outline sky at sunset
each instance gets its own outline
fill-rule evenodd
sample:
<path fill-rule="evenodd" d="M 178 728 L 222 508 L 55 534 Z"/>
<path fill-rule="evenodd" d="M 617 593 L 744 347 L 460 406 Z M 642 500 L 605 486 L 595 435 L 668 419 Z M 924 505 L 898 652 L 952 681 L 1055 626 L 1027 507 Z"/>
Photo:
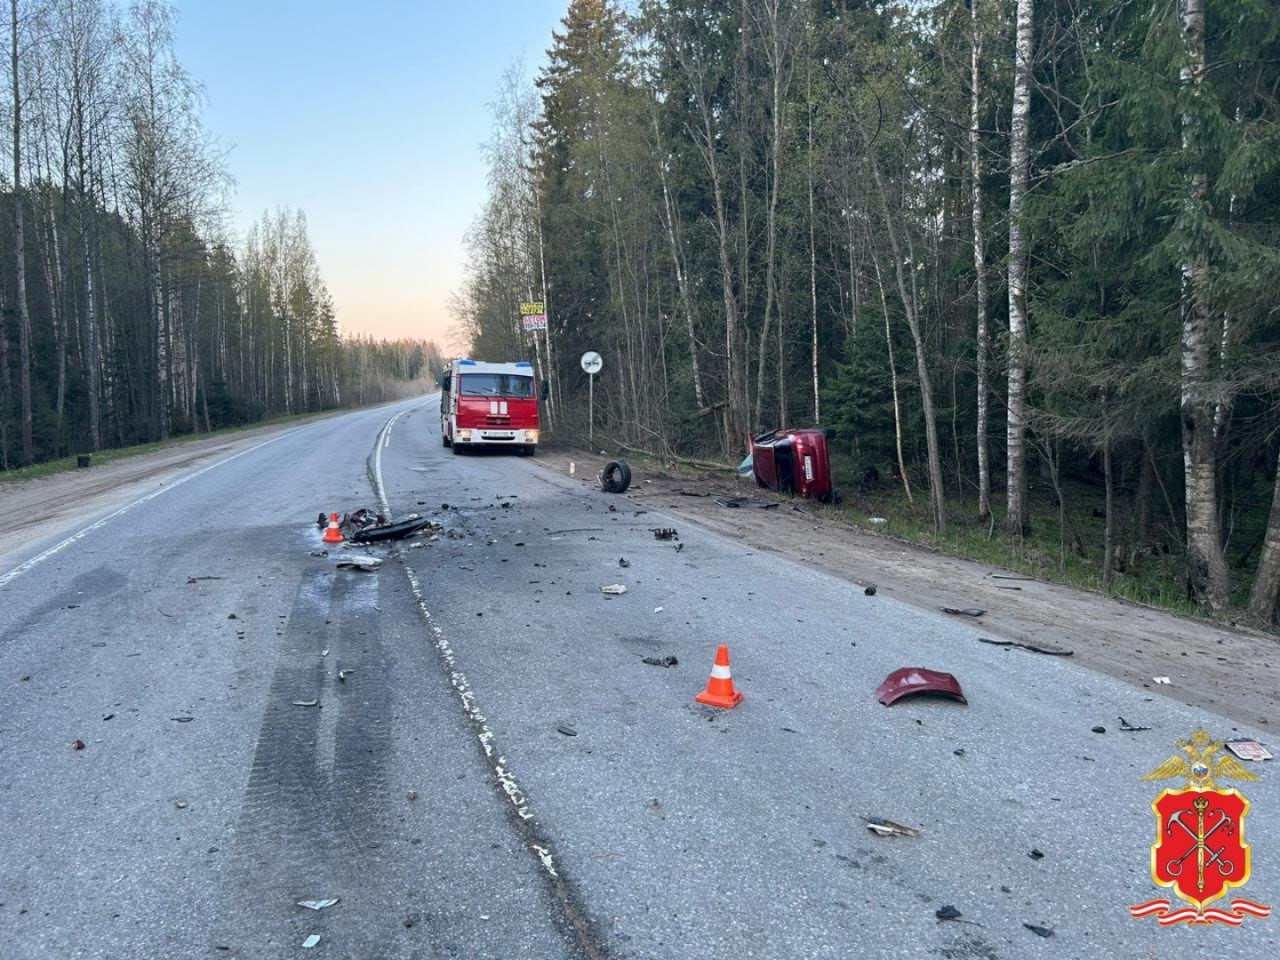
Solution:
<path fill-rule="evenodd" d="M 520 59 L 531 77 L 540 64 L 568 0 L 491 0 L 484 2 L 381 0 L 357 4 L 329 0 L 180 0 L 177 45 L 182 64 L 205 87 L 207 128 L 230 150 L 227 161 L 236 183 L 232 204 L 234 226 L 240 235 L 263 211 L 283 205 L 304 209 L 323 275 L 334 296 L 342 330 L 387 337 L 449 338 L 448 297 L 462 279 L 463 235 L 483 203 L 485 171 L 479 145 L 489 136 L 489 110 L 503 70 Z"/>

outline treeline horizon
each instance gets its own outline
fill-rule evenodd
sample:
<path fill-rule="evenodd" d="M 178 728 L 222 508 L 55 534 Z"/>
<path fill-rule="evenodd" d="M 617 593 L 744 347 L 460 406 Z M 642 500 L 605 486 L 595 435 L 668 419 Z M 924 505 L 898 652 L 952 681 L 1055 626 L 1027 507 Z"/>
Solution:
<path fill-rule="evenodd" d="M 817 423 L 834 427 L 843 485 L 894 486 L 926 507 L 935 537 L 981 529 L 1021 557 L 1040 528 L 1056 528 L 1061 550 L 1096 564 L 1103 589 L 1141 567 L 1179 581 L 1198 608 L 1218 617 L 1243 607 L 1254 622 L 1275 624 L 1280 570 L 1280 7 L 1268 0 L 927 0 L 897 3 L 846 0 L 571 0 L 536 78 L 513 66 L 501 80 L 487 152 L 490 194 L 468 237 L 469 273 L 452 306 L 478 356 L 532 355 L 551 382 L 552 421 L 580 419 L 581 351 L 600 350 L 606 367 L 596 381 L 597 433 L 663 455 L 742 456 L 749 433 Z M 517 304 L 542 299 L 550 320 L 546 334 L 522 331 Z M 1098 546 L 1078 535 L 1084 508 L 1103 520 Z M 1105 507 L 1086 506 L 1080 487 L 1096 488 Z"/>
<path fill-rule="evenodd" d="M 0 96 L 7 164 L 0 174 L 0 471 L 70 455 L 166 439 L 279 416 L 382 401 L 404 395 L 407 383 L 432 383 L 442 363 L 437 345 L 427 340 L 387 341 L 342 334 L 308 234 L 305 214 L 283 206 L 263 215 L 239 240 L 228 229 L 230 179 L 223 148 L 202 124 L 200 87 L 177 60 L 174 47 L 175 9 L 161 0 L 142 0 L 126 5 L 105 0 L 10 0 L 4 6 L 4 92 Z"/>

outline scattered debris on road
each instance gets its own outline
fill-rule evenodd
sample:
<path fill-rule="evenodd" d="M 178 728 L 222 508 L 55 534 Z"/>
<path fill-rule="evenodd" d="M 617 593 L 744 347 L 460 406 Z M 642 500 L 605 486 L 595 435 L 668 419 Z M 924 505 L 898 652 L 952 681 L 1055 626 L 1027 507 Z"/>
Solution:
<path fill-rule="evenodd" d="M 673 667 L 678 665 L 678 659 L 672 655 L 661 657 L 643 657 L 641 662 L 647 665 L 662 667 L 666 668 Z"/>
<path fill-rule="evenodd" d="M 867 829 L 881 836 L 898 836 L 912 838 L 918 838 L 921 832 L 919 829 L 906 826 L 893 821 L 873 816 L 864 817 Z"/>
<path fill-rule="evenodd" d="M 1041 851 L 1039 849 L 1033 848 L 1028 855 L 1032 860 L 1042 860 L 1046 855 Z"/>
<path fill-rule="evenodd" d="M 77 751 L 84 750 L 86 745 L 82 740 L 76 739 L 72 745 L 72 749 Z"/>
<path fill-rule="evenodd" d="M 631 566 L 630 562 L 625 558 L 620 558 L 618 562 L 620 567 L 625 569 Z"/>
<path fill-rule="evenodd" d="M 985 615 L 986 610 L 974 607 L 964 608 L 941 607 L 940 610 L 945 613 L 952 615 L 972 617 L 977 618 Z"/>
<path fill-rule="evenodd" d="M 654 607 L 654 614 L 658 614 L 664 612 L 664 607 L 660 606 Z"/>
<path fill-rule="evenodd" d="M 611 584 L 600 587 L 600 589 L 603 594 L 610 596 L 619 596 L 625 594 L 627 590 L 626 586 L 621 584 Z"/>
<path fill-rule="evenodd" d="M 329 898 L 331 899 L 305 900 L 298 901 L 298 905 L 307 909 L 315 911 L 319 911 L 337 904 L 340 898 Z"/>
<path fill-rule="evenodd" d="M 864 594 L 867 596 L 875 596 L 877 593 L 877 585 L 873 583 L 868 583 L 864 589 Z"/>
<path fill-rule="evenodd" d="M 221 580 L 225 578 L 221 576 L 188 576 L 187 581 L 189 585 L 195 584 L 201 581 Z"/>
<path fill-rule="evenodd" d="M 599 480 L 602 490 L 608 493 L 621 494 L 629 487 L 631 480 L 631 471 L 629 466 L 625 461 L 615 460 L 607 463 L 599 476 Z"/>
<path fill-rule="evenodd" d="M 1273 754 L 1262 744 L 1255 740 L 1238 739 L 1225 741 L 1223 745 L 1241 760 L 1257 762 L 1258 761 L 1265 761 L 1273 759 Z"/>
<path fill-rule="evenodd" d="M 1014 575 L 998 574 L 993 574 L 988 575 L 993 579 L 997 579 L 1014 581 L 1035 582 L 1035 577 Z"/>
<path fill-rule="evenodd" d="M 320 558 L 326 558 L 330 555 L 327 550 L 318 549 L 310 551 L 310 556 Z"/>
<path fill-rule="evenodd" d="M 1047 938 L 1054 935 L 1054 931 L 1050 928 L 1023 922 L 1023 926 L 1040 937 Z"/>
<path fill-rule="evenodd" d="M 558 732 L 566 736 L 572 737 L 576 737 L 578 734 L 577 730 L 573 727 L 567 724 L 561 724 L 556 727 Z"/>
<path fill-rule="evenodd" d="M 430 520 L 415 514 L 403 520 L 392 523 L 381 523 L 377 525 L 368 526 L 352 533 L 348 539 L 353 543 L 365 543 L 384 542 L 404 539 L 417 533 L 430 525 Z"/>
<path fill-rule="evenodd" d="M 1015 641 L 999 640 L 979 636 L 978 641 L 982 643 L 1010 648 L 1015 647 L 1042 654 L 1054 656 L 1074 656 L 1074 651 L 1050 645 L 1033 644 Z"/>
<path fill-rule="evenodd" d="M 313 699 L 309 700 L 293 700 L 291 705 L 305 707 L 310 707 L 317 706 L 319 702 L 318 699 Z"/>
<path fill-rule="evenodd" d="M 188 802 L 181 800 L 175 800 L 175 807 L 180 810 L 188 808 Z"/>
<path fill-rule="evenodd" d="M 319 944 L 321 940 L 320 935 L 311 934 L 303 941 L 302 946 L 305 949 L 309 949 L 313 948 Z"/>
<path fill-rule="evenodd" d="M 1148 726 L 1144 726 L 1132 725 L 1121 716 L 1118 719 L 1120 723 L 1119 729 L 1123 732 L 1138 732 L 1151 730 L 1152 728 Z"/>
<path fill-rule="evenodd" d="M 651 532 L 653 532 L 656 539 L 660 541 L 679 541 L 679 536 L 677 530 L 673 528 L 651 528 Z"/>
<path fill-rule="evenodd" d="M 1153 678 L 1153 682 L 1159 685 L 1170 685 L 1172 680 L 1167 676 L 1158 676 Z"/>
<path fill-rule="evenodd" d="M 182 723 L 186 723 L 193 722 L 195 718 L 191 716 L 180 716 L 178 717 L 171 717 L 170 719 L 175 722 Z"/>
<path fill-rule="evenodd" d="M 345 682 L 348 676 L 355 672 L 354 668 L 348 668 L 346 669 L 342 669 L 338 671 L 338 678 L 340 682 Z"/>
<path fill-rule="evenodd" d="M 967 701 L 957 680 L 952 674 L 923 668 L 912 667 L 899 669 L 889 674 L 876 691 L 877 700 L 887 707 L 905 697 L 928 693 L 940 694 L 967 704 Z"/>
<path fill-rule="evenodd" d="M 1106 727 L 1098 725 L 1091 728 L 1091 732 L 1098 734 L 1106 734 Z"/>

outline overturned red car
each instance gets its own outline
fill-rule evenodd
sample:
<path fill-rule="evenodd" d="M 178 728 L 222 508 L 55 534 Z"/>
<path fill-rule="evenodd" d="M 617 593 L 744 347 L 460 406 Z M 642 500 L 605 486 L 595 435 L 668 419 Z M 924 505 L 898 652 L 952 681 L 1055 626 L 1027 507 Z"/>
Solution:
<path fill-rule="evenodd" d="M 758 484 L 769 489 L 828 502 L 839 502 L 840 497 L 833 485 L 828 443 L 835 436 L 832 428 L 807 428 L 803 429 L 780 429 L 752 437 L 750 445 L 752 471 Z"/>

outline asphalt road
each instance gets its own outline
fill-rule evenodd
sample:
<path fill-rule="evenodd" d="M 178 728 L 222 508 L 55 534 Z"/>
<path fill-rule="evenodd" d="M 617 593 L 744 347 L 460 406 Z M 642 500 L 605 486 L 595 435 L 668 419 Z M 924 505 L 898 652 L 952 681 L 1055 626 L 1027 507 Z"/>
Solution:
<path fill-rule="evenodd" d="M 0 560 L 0 957 L 22 960 L 189 958 L 999 958 L 1276 957 L 1280 918 L 1248 919 L 1241 928 L 1162 929 L 1126 909 L 1161 895 L 1148 874 L 1158 784 L 1137 781 L 1201 723 L 1217 738 L 1258 732 L 1053 658 L 977 643 L 973 624 L 921 611 L 596 490 L 564 471 L 507 454 L 456 456 L 440 446 L 434 397 L 307 425 L 173 480 L 154 496 L 77 537 L 32 543 Z M 316 513 L 384 503 L 397 516 L 422 511 L 445 529 L 390 551 L 378 573 L 334 571 L 335 556 L 320 557 Z M 1263 764 L 1263 782 L 1244 784 L 1254 874 L 1240 894 L 1267 905 L 1280 900 L 1280 776 Z M 888 672 L 907 665 L 954 672 L 970 702 L 914 700 L 883 708 L 873 691 Z M 743 704 L 729 713 L 694 704 L 719 642 L 729 643 Z M 921 828 L 919 839 L 872 836 L 863 825 L 868 813 Z M 941 906 L 954 905 L 967 923 L 935 920 Z M 680 550 L 650 530 L 678 527 Z M 339 903 L 313 912 L 296 901 L 329 898 Z M 1117 716 L 1153 730 L 1120 733 Z M 613 582 L 628 587 L 621 598 L 599 592 Z M 677 656 L 669 669 L 642 659 Z"/>

